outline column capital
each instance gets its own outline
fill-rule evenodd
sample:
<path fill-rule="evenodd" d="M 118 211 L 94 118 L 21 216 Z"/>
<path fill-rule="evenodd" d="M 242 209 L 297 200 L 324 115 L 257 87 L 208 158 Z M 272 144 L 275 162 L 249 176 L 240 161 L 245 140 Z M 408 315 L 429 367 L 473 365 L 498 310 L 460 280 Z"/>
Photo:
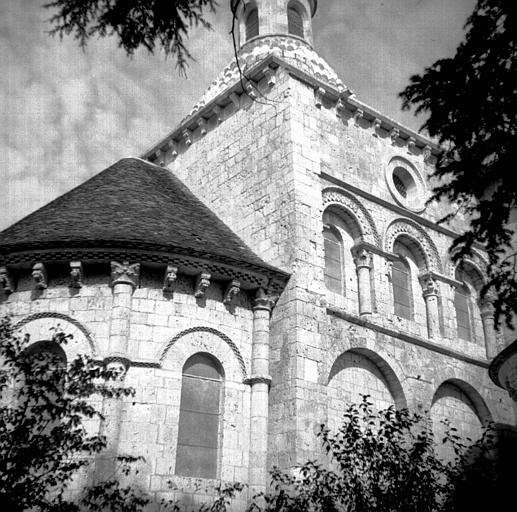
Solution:
<path fill-rule="evenodd" d="M 422 287 L 423 293 L 424 298 L 439 295 L 439 288 L 438 283 L 435 277 L 432 273 L 427 273 L 419 275 L 419 280 Z"/>
<path fill-rule="evenodd" d="M 134 290 L 137 286 L 140 273 L 140 263 L 131 264 L 130 265 L 128 261 L 124 261 L 121 263 L 115 261 L 111 261 L 111 271 L 112 287 L 118 284 L 130 284 Z"/>
<path fill-rule="evenodd" d="M 494 310 L 495 312 L 494 304 L 495 298 L 496 300 L 495 294 L 489 291 L 483 296 L 478 299 L 478 304 L 480 312 L 482 318 L 490 318 L 494 316 Z"/>
<path fill-rule="evenodd" d="M 253 303 L 253 308 L 252 306 L 253 311 L 260 310 L 265 310 L 271 312 L 276 303 L 278 299 L 278 296 L 274 296 L 269 294 L 265 292 L 263 288 L 259 288 L 255 296 Z"/>
<path fill-rule="evenodd" d="M 252 386 L 255 384 L 259 383 L 266 384 L 270 386 L 272 381 L 272 377 L 269 375 L 262 375 L 254 374 L 244 380 L 244 384 Z"/>
<path fill-rule="evenodd" d="M 373 259 L 373 255 L 372 251 L 367 248 L 364 244 L 357 244 L 352 247 L 351 250 L 353 258 L 355 264 L 357 269 L 362 268 L 366 268 L 371 269 Z"/>

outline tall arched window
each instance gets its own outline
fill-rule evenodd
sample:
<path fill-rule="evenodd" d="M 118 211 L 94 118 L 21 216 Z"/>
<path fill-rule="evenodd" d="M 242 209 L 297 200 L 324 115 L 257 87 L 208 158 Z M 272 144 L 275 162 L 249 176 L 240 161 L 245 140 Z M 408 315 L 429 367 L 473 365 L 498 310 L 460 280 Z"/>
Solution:
<path fill-rule="evenodd" d="M 288 33 L 297 36 L 304 38 L 303 18 L 298 8 L 290 4 L 287 11 L 288 19 Z"/>
<path fill-rule="evenodd" d="M 471 341 L 471 316 L 469 304 L 471 302 L 469 289 L 465 284 L 461 286 L 456 288 L 454 295 L 454 305 L 456 314 L 457 330 L 457 334 L 460 339 Z"/>
<path fill-rule="evenodd" d="M 334 228 L 327 225 L 323 229 L 324 245 L 324 257 L 325 265 L 324 278 L 326 287 L 330 290 L 337 293 L 343 293 L 343 244 L 342 239 L 338 231 Z"/>
<path fill-rule="evenodd" d="M 223 371 L 219 362 L 209 354 L 197 353 L 188 359 L 183 368 L 177 448 L 175 474 L 183 476 L 205 478 L 217 478 L 218 455 L 220 440 L 220 433 Z"/>
<path fill-rule="evenodd" d="M 402 258 L 393 262 L 392 269 L 392 285 L 393 289 L 394 311 L 395 314 L 403 318 L 412 319 L 411 306 L 411 274 L 409 264 Z"/>
<path fill-rule="evenodd" d="M 246 25 L 246 41 L 247 41 L 254 37 L 259 35 L 259 25 L 258 10 L 255 6 L 250 12 L 247 17 L 245 27 Z"/>

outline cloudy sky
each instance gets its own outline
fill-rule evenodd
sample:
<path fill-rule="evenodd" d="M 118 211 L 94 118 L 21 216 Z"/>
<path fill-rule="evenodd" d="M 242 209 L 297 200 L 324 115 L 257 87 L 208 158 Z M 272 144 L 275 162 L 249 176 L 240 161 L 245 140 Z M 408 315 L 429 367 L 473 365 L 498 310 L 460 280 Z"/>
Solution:
<path fill-rule="evenodd" d="M 1 178 L 0 229 L 4 228 L 125 156 L 137 156 L 171 130 L 196 102 L 211 82 L 232 58 L 229 0 L 219 0 L 220 6 L 215 15 L 210 15 L 214 30 L 209 32 L 202 28 L 191 31 L 188 46 L 196 61 L 191 63 L 186 79 L 179 75 L 172 60 L 140 51 L 130 60 L 113 39 L 93 40 L 83 52 L 72 38 L 61 40 L 48 36 L 50 11 L 43 9 L 44 0 L 0 0 L 0 174 Z M 397 95 L 407 83 L 410 75 L 419 72 L 439 58 L 451 56 L 463 36 L 463 25 L 476 0 L 319 0 L 318 11 L 313 21 L 315 47 L 361 100 L 416 130 L 421 123 L 409 113 L 401 112 Z"/>

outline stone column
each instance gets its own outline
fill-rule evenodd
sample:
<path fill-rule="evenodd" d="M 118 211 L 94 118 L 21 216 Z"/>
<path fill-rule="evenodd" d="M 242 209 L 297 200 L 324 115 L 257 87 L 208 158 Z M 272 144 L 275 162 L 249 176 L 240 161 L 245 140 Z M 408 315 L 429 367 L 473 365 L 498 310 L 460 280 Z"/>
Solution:
<path fill-rule="evenodd" d="M 111 275 L 113 294 L 113 301 L 109 334 L 108 351 L 104 360 L 105 368 L 116 371 L 119 375 L 118 381 L 113 381 L 109 384 L 114 387 L 124 387 L 124 378 L 130 363 L 127 353 L 130 325 L 130 319 L 132 296 L 133 292 L 137 285 L 139 274 L 139 264 L 111 262 Z M 117 455 L 120 432 L 120 424 L 123 407 L 122 398 L 103 398 L 103 414 L 105 418 L 102 427 L 102 433 L 106 436 L 107 446 L 106 451 L 98 462 L 97 469 L 101 476 L 105 477 L 113 472 L 115 465 L 114 459 Z"/>
<path fill-rule="evenodd" d="M 252 359 L 251 364 L 251 375 L 247 381 L 251 386 L 250 442 L 249 463 L 249 483 L 252 496 L 256 492 L 265 491 L 267 482 L 268 414 L 269 410 L 268 399 L 271 378 L 269 374 L 269 329 L 270 317 L 273 301 L 271 297 L 267 296 L 263 290 L 259 289 L 253 305 Z"/>
<path fill-rule="evenodd" d="M 420 277 L 420 282 L 422 286 L 424 301 L 425 299 L 428 337 L 431 339 L 440 337 L 439 304 L 438 300 L 439 288 L 437 283 L 433 276 L 429 274 L 426 274 Z"/>
<path fill-rule="evenodd" d="M 493 297 L 487 293 L 483 298 L 478 301 L 483 328 L 486 351 L 487 359 L 491 360 L 497 355 L 498 351 L 494 321 L 494 314 Z"/>
<path fill-rule="evenodd" d="M 365 248 L 359 245 L 352 248 L 352 254 L 356 268 L 358 284 L 359 315 L 372 314 L 372 305 L 371 278 L 370 273 L 372 266 L 372 253 Z"/>

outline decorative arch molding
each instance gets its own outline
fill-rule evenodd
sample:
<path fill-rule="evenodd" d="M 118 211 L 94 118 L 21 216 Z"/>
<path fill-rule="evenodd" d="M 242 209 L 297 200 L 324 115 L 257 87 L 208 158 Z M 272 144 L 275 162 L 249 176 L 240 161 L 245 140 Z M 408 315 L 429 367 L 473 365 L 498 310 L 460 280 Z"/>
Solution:
<path fill-rule="evenodd" d="M 340 354 L 332 364 L 327 381 L 327 386 L 340 370 L 339 365 L 340 360 L 346 353 L 357 354 L 364 357 L 376 366 L 388 384 L 388 389 L 394 400 L 397 409 L 402 409 L 407 407 L 407 401 L 400 381 L 390 364 L 379 354 L 369 349 L 362 347 L 353 347 Z"/>
<path fill-rule="evenodd" d="M 86 342 L 89 348 L 90 353 L 93 357 L 97 357 L 96 347 L 92 335 L 88 329 L 75 319 L 65 314 L 54 312 L 43 312 L 30 315 L 14 325 L 14 331 L 24 331 L 32 337 L 41 337 L 37 341 L 41 339 L 45 339 L 43 332 L 48 335 L 49 329 L 56 326 L 51 320 L 60 320 L 74 326 L 68 333 L 66 327 L 62 329 L 65 334 L 77 335 L 74 330 L 79 331 Z M 80 341 L 76 337 L 72 339 L 80 345 Z M 37 321 L 39 325 L 31 326 L 29 325 Z M 78 354 L 81 350 L 76 350 Z"/>
<path fill-rule="evenodd" d="M 169 352 L 173 346 L 177 345 L 180 340 L 191 335 L 211 335 L 216 337 L 223 341 L 236 359 L 238 363 L 239 370 L 243 381 L 247 378 L 246 366 L 243 358 L 238 348 L 232 340 L 223 333 L 211 327 L 198 326 L 183 330 L 166 343 L 162 350 L 161 350 L 158 358 L 161 366 L 163 366 Z M 211 354 L 219 360 L 224 365 L 225 361 L 221 354 L 213 353 L 210 351 L 215 347 L 211 347 L 209 340 L 193 347 L 194 352 L 205 352 Z M 226 368 L 224 372 L 228 372 Z"/>
<path fill-rule="evenodd" d="M 483 284 L 487 282 L 487 276 L 486 269 L 489 263 L 478 251 L 474 250 L 473 249 L 472 254 L 473 255 L 463 258 L 462 262 L 467 264 L 474 268 L 474 269 L 481 277 Z M 447 261 L 446 268 L 447 275 L 454 278 L 456 269 L 459 263 L 454 263 L 449 257 Z"/>
<path fill-rule="evenodd" d="M 330 187 L 323 190 L 323 210 L 333 206 L 343 210 L 347 216 L 351 216 L 360 228 L 362 240 L 380 248 L 381 248 L 381 239 L 371 215 L 365 207 L 359 202 L 357 198 L 348 192 L 338 187 Z"/>
<path fill-rule="evenodd" d="M 476 389 L 472 385 L 461 379 L 457 378 L 450 378 L 443 381 L 436 390 L 432 398 L 431 407 L 434 405 L 437 400 L 439 390 L 448 385 L 455 387 L 462 391 L 470 400 L 476 414 L 483 425 L 486 425 L 492 421 L 492 415 L 484 400 Z"/>
<path fill-rule="evenodd" d="M 386 230 L 384 241 L 385 246 L 384 249 L 388 252 L 392 252 L 396 239 L 401 236 L 405 236 L 413 241 L 422 249 L 422 253 L 425 259 L 426 270 L 442 273 L 442 263 L 436 246 L 429 234 L 420 226 L 415 222 L 410 219 L 396 219 L 390 223 Z"/>

